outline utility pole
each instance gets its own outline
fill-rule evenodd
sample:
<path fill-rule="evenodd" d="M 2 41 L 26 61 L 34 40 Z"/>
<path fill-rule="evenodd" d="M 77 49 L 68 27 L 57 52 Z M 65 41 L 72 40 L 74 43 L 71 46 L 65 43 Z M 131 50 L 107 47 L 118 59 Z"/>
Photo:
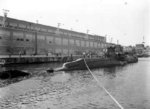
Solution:
<path fill-rule="evenodd" d="M 3 9 L 4 17 L 7 17 L 7 15 L 9 11 L 10 10 Z"/>
<path fill-rule="evenodd" d="M 143 43 L 142 41 L 143 45 L 145 44 L 144 37 L 143 35 Z"/>
<path fill-rule="evenodd" d="M 59 28 L 61 24 L 62 23 L 58 23 L 58 26 L 57 27 Z"/>
<path fill-rule="evenodd" d="M 36 20 L 36 23 L 39 24 L 39 20 Z"/>
<path fill-rule="evenodd" d="M 107 42 L 107 33 L 105 36 L 105 42 Z"/>
<path fill-rule="evenodd" d="M 113 37 L 111 37 L 111 44 L 113 40 Z"/>
<path fill-rule="evenodd" d="M 119 40 L 117 40 L 117 45 L 119 45 Z"/>
<path fill-rule="evenodd" d="M 90 30 L 87 29 L 86 34 L 86 36 L 89 40 L 88 34 Z"/>
<path fill-rule="evenodd" d="M 86 34 L 87 32 L 87 36 L 90 30 L 87 29 L 87 30 Z"/>
<path fill-rule="evenodd" d="M 9 11 L 10 10 L 3 9 L 4 16 L 3 19 L 3 27 L 7 27 L 6 26 L 7 15 Z"/>
<path fill-rule="evenodd" d="M 59 32 L 59 30 L 61 23 L 58 23 L 57 29 Z"/>
<path fill-rule="evenodd" d="M 58 23 L 57 26 L 56 34 L 59 34 L 59 30 L 61 23 Z"/>

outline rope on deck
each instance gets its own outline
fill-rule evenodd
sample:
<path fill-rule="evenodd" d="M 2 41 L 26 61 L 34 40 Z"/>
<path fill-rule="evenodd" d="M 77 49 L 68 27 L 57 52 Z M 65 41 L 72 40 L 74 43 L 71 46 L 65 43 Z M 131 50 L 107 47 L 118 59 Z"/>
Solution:
<path fill-rule="evenodd" d="M 106 88 L 101 84 L 100 83 L 99 81 L 90 69 L 85 60 L 84 58 L 84 62 L 88 70 L 91 74 L 98 84 L 110 97 L 117 105 L 120 109 L 124 109 L 122 105 L 112 96 L 110 92 L 108 92 Z"/>

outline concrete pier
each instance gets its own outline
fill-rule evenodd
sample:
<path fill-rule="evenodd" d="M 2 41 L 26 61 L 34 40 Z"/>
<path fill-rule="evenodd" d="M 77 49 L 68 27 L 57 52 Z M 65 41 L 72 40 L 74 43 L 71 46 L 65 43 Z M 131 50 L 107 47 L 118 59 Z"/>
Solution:
<path fill-rule="evenodd" d="M 17 64 L 21 64 L 36 63 L 43 63 L 58 62 L 66 62 L 74 60 L 80 57 L 81 56 L 72 56 L 74 57 L 66 56 L 51 56 L 37 55 L 33 56 L 29 55 L 20 55 L 22 56 L 18 55 L 14 55 L 10 56 L 4 55 L 6 56 L 0 56 L 0 64 L 2 65 Z"/>

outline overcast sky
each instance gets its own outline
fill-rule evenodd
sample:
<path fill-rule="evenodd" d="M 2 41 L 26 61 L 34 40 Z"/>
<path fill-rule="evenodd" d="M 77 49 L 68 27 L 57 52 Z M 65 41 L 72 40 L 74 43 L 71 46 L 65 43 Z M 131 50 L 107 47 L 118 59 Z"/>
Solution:
<path fill-rule="evenodd" d="M 53 26 L 57 26 L 57 23 L 61 23 L 61 28 L 70 29 L 72 28 L 75 31 L 84 32 L 88 29 L 90 34 L 95 34 L 105 36 L 103 35 L 107 35 L 107 40 L 109 43 L 112 37 L 112 43 L 117 43 L 117 40 L 119 40 L 119 43 L 123 45 L 134 45 L 137 43 L 142 43 L 143 39 L 143 35 L 145 40 L 146 45 L 150 45 L 150 4 L 149 0 L 0 0 L 0 15 L 4 15 L 2 9 L 7 9 L 11 12 L 8 13 L 9 18 L 10 17 L 33 22 L 39 21 L 39 23 L 48 25 Z"/>

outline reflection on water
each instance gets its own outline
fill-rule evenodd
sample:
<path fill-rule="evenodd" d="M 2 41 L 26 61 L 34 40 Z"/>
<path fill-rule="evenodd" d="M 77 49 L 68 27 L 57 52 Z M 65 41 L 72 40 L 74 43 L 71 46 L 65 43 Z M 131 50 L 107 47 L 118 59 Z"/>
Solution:
<path fill-rule="evenodd" d="M 0 87 L 0 109 L 118 109 L 117 105 L 116 105 L 104 91 L 104 90 L 99 87 L 96 82 L 91 75 L 87 70 L 76 71 L 60 72 L 56 72 L 52 75 L 43 72 L 50 67 L 58 67 L 62 64 L 40 64 L 36 65 L 16 66 L 10 66 L 5 69 L 12 69 L 25 70 L 35 75 L 22 81 L 14 83 L 4 87 Z M 125 109 L 150 109 L 150 75 L 149 70 L 150 60 L 144 58 L 140 59 L 138 63 L 132 64 L 125 66 L 106 68 L 94 69 L 92 71 L 97 78 L 105 87 L 119 102 Z"/>

